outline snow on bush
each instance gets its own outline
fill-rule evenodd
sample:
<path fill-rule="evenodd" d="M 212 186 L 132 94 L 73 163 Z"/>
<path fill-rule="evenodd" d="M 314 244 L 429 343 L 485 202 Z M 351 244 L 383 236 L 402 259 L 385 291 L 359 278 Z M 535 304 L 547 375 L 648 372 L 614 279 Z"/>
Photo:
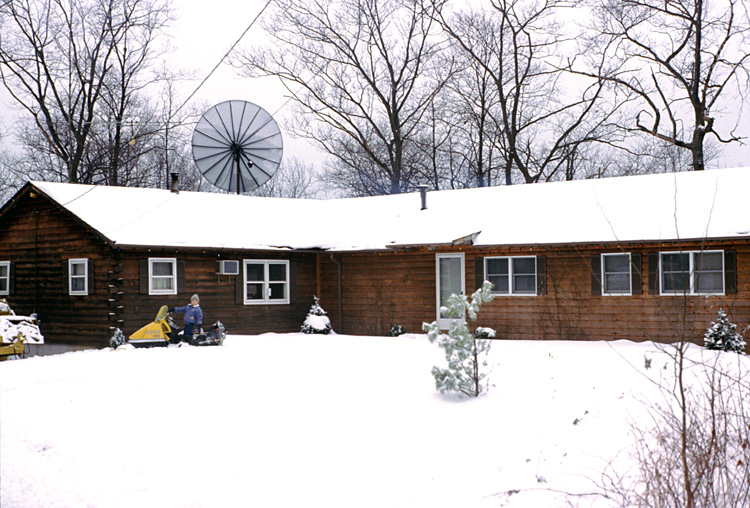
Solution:
<path fill-rule="evenodd" d="M 742 335 L 737 332 L 737 326 L 729 321 L 726 313 L 721 307 L 718 312 L 718 320 L 712 323 L 704 335 L 704 345 L 707 349 L 716 350 L 721 350 L 727 352 L 731 352 L 744 353 L 745 345 Z"/>
<path fill-rule="evenodd" d="M 476 338 L 485 339 L 496 338 L 496 332 L 494 329 L 487 327 L 476 327 L 474 334 Z"/>
<path fill-rule="evenodd" d="M 387 335 L 391 337 L 397 337 L 406 333 L 406 332 L 403 326 L 399 325 L 393 325 L 390 329 Z"/>
<path fill-rule="evenodd" d="M 110 339 L 109 345 L 113 349 L 117 349 L 127 343 L 127 340 L 124 335 L 120 328 L 115 328 L 113 335 Z"/>
<path fill-rule="evenodd" d="M 427 332 L 429 341 L 433 343 L 437 341 L 438 345 L 445 350 L 445 356 L 448 363 L 447 369 L 434 366 L 432 371 L 436 384 L 436 389 L 442 393 L 453 392 L 478 398 L 480 393 L 487 391 L 488 381 L 483 371 L 487 366 L 487 357 L 490 347 L 491 341 L 476 338 L 470 331 L 465 319 L 466 313 L 472 321 L 476 321 L 481 304 L 495 299 L 491 293 L 492 283 L 486 281 L 471 297 L 471 301 L 464 295 L 453 294 L 448 298 L 447 306 L 441 308 L 441 313 L 454 320 L 451 324 L 447 335 L 440 332 L 440 328 L 437 322 L 423 323 L 423 330 Z"/>
<path fill-rule="evenodd" d="M 321 306 L 320 306 L 318 297 L 314 295 L 314 302 L 301 328 L 302 333 L 309 334 L 329 334 L 332 330 L 330 320 Z"/>

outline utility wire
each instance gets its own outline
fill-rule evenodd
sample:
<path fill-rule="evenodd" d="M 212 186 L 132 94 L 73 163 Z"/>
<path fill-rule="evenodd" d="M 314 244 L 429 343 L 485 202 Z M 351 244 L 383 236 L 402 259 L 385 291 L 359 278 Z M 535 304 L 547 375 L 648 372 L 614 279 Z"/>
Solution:
<path fill-rule="evenodd" d="M 169 118 L 170 123 L 172 119 L 193 97 L 218 68 L 231 53 L 248 32 L 273 0 L 268 0 L 263 7 L 243 32 L 226 53 L 219 61 L 216 65 L 202 81 L 198 86 L 183 103 Z"/>

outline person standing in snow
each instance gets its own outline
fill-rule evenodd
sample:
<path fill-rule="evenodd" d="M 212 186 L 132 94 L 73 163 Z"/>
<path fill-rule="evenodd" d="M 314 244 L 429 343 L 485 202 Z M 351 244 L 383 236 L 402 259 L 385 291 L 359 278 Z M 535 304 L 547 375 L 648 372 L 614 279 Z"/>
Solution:
<path fill-rule="evenodd" d="M 203 315 L 199 303 L 200 300 L 198 295 L 194 294 L 190 300 L 190 304 L 186 306 L 169 309 L 169 312 L 173 312 L 184 313 L 185 326 L 183 331 L 183 335 L 190 336 L 193 334 L 193 330 L 199 332 L 201 328 L 203 320 Z"/>

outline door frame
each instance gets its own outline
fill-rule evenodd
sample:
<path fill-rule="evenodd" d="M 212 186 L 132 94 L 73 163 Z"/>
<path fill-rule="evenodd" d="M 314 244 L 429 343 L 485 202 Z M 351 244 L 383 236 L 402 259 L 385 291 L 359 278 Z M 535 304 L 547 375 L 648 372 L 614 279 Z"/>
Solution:
<path fill-rule="evenodd" d="M 462 319 L 450 318 L 442 318 L 440 311 L 440 259 L 456 258 L 460 260 L 460 286 L 461 294 L 465 294 L 465 256 L 463 252 L 457 253 L 436 253 L 436 318 L 440 329 L 449 329 L 451 323 Z"/>

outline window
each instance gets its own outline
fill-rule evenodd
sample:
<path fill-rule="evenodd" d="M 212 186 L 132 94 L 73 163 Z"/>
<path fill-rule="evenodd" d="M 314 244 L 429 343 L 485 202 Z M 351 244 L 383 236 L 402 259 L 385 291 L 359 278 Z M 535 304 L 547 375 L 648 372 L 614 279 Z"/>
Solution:
<path fill-rule="evenodd" d="M 289 295 L 289 261 L 282 260 L 278 261 L 264 260 L 244 260 L 244 304 L 288 304 L 290 300 Z"/>
<path fill-rule="evenodd" d="M 601 269 L 602 295 L 632 295 L 631 282 L 631 257 L 629 253 L 615 253 L 613 254 L 602 254 Z"/>
<path fill-rule="evenodd" d="M 668 252 L 660 253 L 660 278 L 662 294 L 724 294 L 724 251 L 696 251 L 694 252 Z"/>
<path fill-rule="evenodd" d="M 0 261 L 0 295 L 9 295 L 10 291 L 10 261 Z"/>
<path fill-rule="evenodd" d="M 484 268 L 485 278 L 493 284 L 493 293 L 497 294 L 516 295 L 537 295 L 537 269 L 535 256 L 522 256 L 520 257 L 491 257 L 485 258 L 485 264 Z"/>
<path fill-rule="evenodd" d="M 88 295 L 88 259 L 84 258 L 80 259 L 68 259 L 68 275 L 69 295 Z"/>
<path fill-rule="evenodd" d="M 149 258 L 149 294 L 154 295 L 172 295 L 177 294 L 177 275 L 176 265 L 177 263 L 175 258 Z"/>

